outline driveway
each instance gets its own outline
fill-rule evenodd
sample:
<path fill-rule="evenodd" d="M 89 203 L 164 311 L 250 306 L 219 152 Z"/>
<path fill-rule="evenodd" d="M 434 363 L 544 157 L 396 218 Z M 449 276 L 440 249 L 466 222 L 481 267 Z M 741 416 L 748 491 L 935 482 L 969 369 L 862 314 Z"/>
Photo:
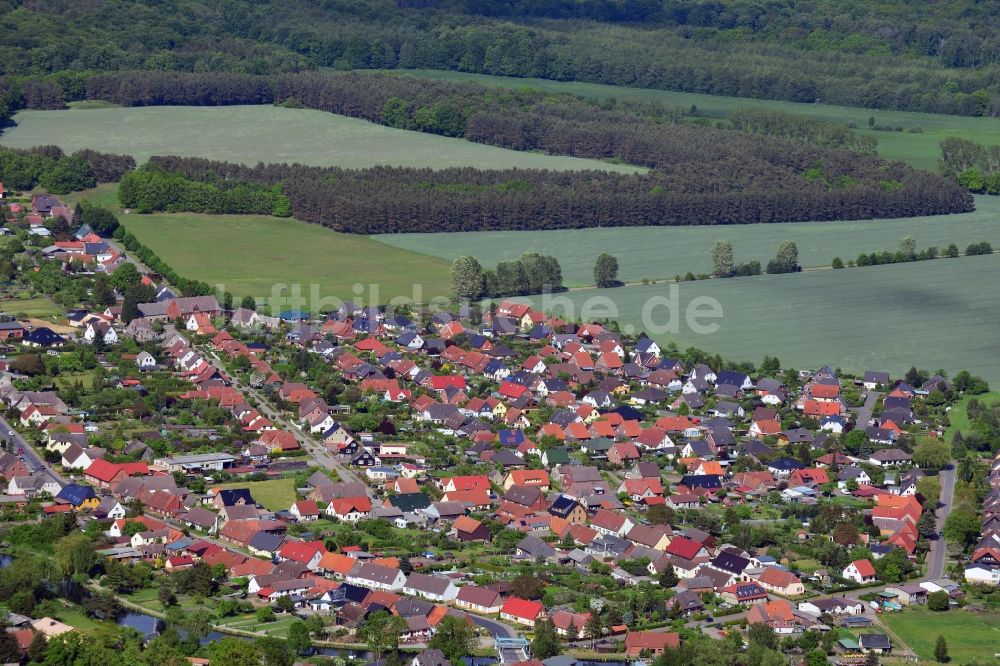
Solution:
<path fill-rule="evenodd" d="M 858 408 L 857 415 L 857 427 L 862 429 L 867 428 L 873 412 L 878 400 L 883 394 L 876 391 L 868 391 L 864 404 Z"/>

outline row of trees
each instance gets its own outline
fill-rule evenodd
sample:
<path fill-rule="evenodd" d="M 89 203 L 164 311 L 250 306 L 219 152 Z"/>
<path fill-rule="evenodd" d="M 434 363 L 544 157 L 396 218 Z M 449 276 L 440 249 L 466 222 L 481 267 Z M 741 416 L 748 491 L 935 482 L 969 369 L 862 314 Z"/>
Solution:
<path fill-rule="evenodd" d="M 192 158 L 168 157 L 150 159 L 154 169 L 217 185 L 223 180 L 283 187 L 295 218 L 348 232 L 370 234 L 385 233 L 578 228 L 620 226 L 767 223 L 803 220 L 860 219 L 954 212 L 972 207 L 971 197 L 954 182 L 913 170 L 898 173 L 909 184 L 888 190 L 879 183 L 860 182 L 848 188 L 831 187 L 825 182 L 805 182 L 785 166 L 778 171 L 785 176 L 770 180 L 745 163 L 725 162 L 675 167 L 627 177 L 603 172 L 557 172 L 514 169 L 491 171 L 467 168 L 431 169 L 387 167 L 353 170 L 274 164 L 251 167 Z"/>
<path fill-rule="evenodd" d="M 89 150 L 82 150 L 66 156 L 61 149 L 55 146 L 40 146 L 29 150 L 5 149 L 0 150 L 0 182 L 10 189 L 25 191 L 30 190 L 39 185 L 53 194 L 64 194 L 89 188 L 101 183 L 117 181 L 127 171 L 135 168 L 135 160 L 129 156 L 107 154 Z"/>
<path fill-rule="evenodd" d="M 291 214 L 291 207 L 288 197 L 282 193 L 280 183 L 268 186 L 257 183 L 245 183 L 223 180 L 216 183 L 192 181 L 177 173 L 170 173 L 151 168 L 143 168 L 125 174 L 121 179 L 118 196 L 123 207 L 135 209 L 138 213 L 148 213 L 156 211 L 179 212 L 192 212 L 214 214 L 256 214 L 286 217 Z"/>
<path fill-rule="evenodd" d="M 476 258 L 468 256 L 459 257 L 453 262 L 451 270 L 452 296 L 458 300 L 472 300 L 484 297 L 501 297 L 542 293 L 546 291 L 559 291 L 563 289 L 561 267 L 555 257 L 542 255 L 535 253 L 527 253 L 517 260 L 498 263 L 496 271 L 485 270 Z"/>
<path fill-rule="evenodd" d="M 908 235 L 898 240 L 898 251 L 880 250 L 876 252 L 861 252 L 855 261 L 847 263 L 860 267 L 931 260 L 942 258 L 956 258 L 962 255 L 956 244 L 951 243 L 942 252 L 937 246 L 930 246 L 917 252 L 915 239 Z M 993 253 L 993 248 L 988 241 L 970 243 L 965 250 L 965 256 L 975 256 Z M 832 262 L 832 268 L 841 269 L 846 266 L 840 257 L 835 257 Z"/>
<path fill-rule="evenodd" d="M 710 252 L 714 277 L 721 278 L 756 275 L 761 273 L 760 261 L 753 261 L 740 265 L 735 264 L 734 251 L 731 241 L 725 240 L 716 240 Z M 779 244 L 774 258 L 768 262 L 766 269 L 767 274 L 787 273 L 802 271 L 798 263 L 798 252 L 796 244 L 792 241 L 786 240 Z"/>

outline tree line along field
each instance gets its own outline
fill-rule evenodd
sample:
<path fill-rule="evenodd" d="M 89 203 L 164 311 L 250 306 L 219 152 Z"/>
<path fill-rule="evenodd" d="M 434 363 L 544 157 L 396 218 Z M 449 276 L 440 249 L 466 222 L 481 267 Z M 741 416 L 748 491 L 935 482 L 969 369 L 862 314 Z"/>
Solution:
<path fill-rule="evenodd" d="M 594 258 L 604 251 L 616 256 L 620 265 L 619 279 L 628 282 L 663 279 L 690 273 L 711 273 L 710 249 L 717 239 L 732 240 L 738 263 L 757 260 L 764 264 L 773 256 L 779 242 L 786 239 L 794 240 L 798 247 L 800 264 L 805 267 L 828 266 L 835 255 L 847 262 L 862 252 L 873 252 L 881 249 L 896 251 L 899 238 L 909 235 L 916 240 L 919 248 L 935 245 L 942 249 L 953 242 L 962 250 L 971 242 L 988 241 L 1000 247 L 1000 198 L 979 195 L 974 212 L 952 215 L 878 220 L 711 226 L 602 228 L 578 230 L 469 232 L 432 234 L 386 234 L 374 236 L 379 242 L 451 261 L 460 256 L 474 256 L 487 268 L 494 268 L 498 262 L 515 260 L 528 250 L 557 257 L 561 265 L 565 284 L 571 287 L 592 285 Z"/>
<path fill-rule="evenodd" d="M 902 161 L 919 168 L 937 172 L 940 155 L 939 143 L 949 137 L 968 139 L 984 145 L 1000 145 L 1000 124 L 993 118 L 960 116 L 902 111 L 888 111 L 830 105 L 819 103 L 813 104 L 689 93 L 576 82 L 555 81 L 543 79 L 485 75 L 453 71 L 419 70 L 383 70 L 420 77 L 456 81 L 470 81 L 485 85 L 520 88 L 530 88 L 556 93 L 567 93 L 583 97 L 601 99 L 605 98 L 648 100 L 687 110 L 696 105 L 699 115 L 712 119 L 725 119 L 736 109 L 748 108 L 776 110 L 831 122 L 856 125 L 859 132 L 873 136 L 878 140 L 878 154 L 887 159 Z M 902 127 L 904 131 L 873 131 L 868 128 L 869 117 L 874 117 L 878 126 Z M 910 133 L 911 128 L 921 128 L 923 133 Z"/>
<path fill-rule="evenodd" d="M 86 148 L 112 153 L 132 155 L 140 164 L 153 155 L 174 155 L 204 158 L 253 165 L 259 163 L 297 163 L 315 166 L 337 166 L 354 169 L 383 165 L 438 168 L 473 167 L 481 169 L 524 168 L 558 170 L 599 170 L 626 173 L 641 172 L 645 169 L 593 160 L 515 151 L 454 138 L 392 128 L 357 119 L 315 110 L 258 105 L 252 106 L 200 107 L 185 106 L 84 108 L 50 111 L 22 111 L 15 116 L 16 125 L 0 134 L 0 145 L 16 148 L 28 148 L 41 145 L 58 145 L 67 153 Z"/>
<path fill-rule="evenodd" d="M 338 233 L 322 227 L 292 219 L 261 216 L 182 214 L 119 215 L 119 221 L 135 236 L 182 276 L 222 286 L 237 297 L 251 295 L 263 304 L 275 285 L 301 285 L 301 293 L 308 298 L 311 285 L 318 285 L 320 295 L 367 304 L 383 303 L 396 296 L 412 297 L 414 283 L 421 284 L 425 298 L 448 295 L 449 289 L 449 264 L 443 260 L 388 246 L 359 235 Z M 370 303 L 370 284 L 379 285 L 376 303 Z M 352 290 L 355 284 L 366 285 L 361 296 Z M 318 311 L 318 304 L 308 303 L 297 307 Z"/>
<path fill-rule="evenodd" d="M 641 311 L 650 298 L 669 295 L 671 289 L 679 289 L 680 332 L 650 335 L 661 342 L 676 342 L 680 348 L 698 347 L 731 359 L 760 362 L 764 355 L 778 356 L 784 367 L 813 368 L 822 363 L 852 371 L 883 370 L 899 375 L 914 365 L 932 371 L 942 368 L 952 373 L 966 369 L 987 379 L 992 385 L 1000 384 L 1000 292 L 993 286 L 1000 283 L 1000 254 L 862 268 L 657 285 L 573 291 L 552 296 L 572 302 L 575 316 L 580 317 L 582 303 L 599 296 L 615 305 L 622 330 L 643 331 Z M 702 323 L 719 323 L 719 329 L 710 335 L 697 334 L 684 324 L 684 312 L 692 300 L 700 295 L 714 299 L 722 306 L 722 319 L 703 319 Z M 655 322 L 666 323 L 668 313 L 662 306 L 654 311 Z M 550 307 L 555 315 L 566 316 L 564 309 Z M 608 316 L 603 308 L 600 314 L 591 313 L 589 319 Z M 541 297 L 526 299 L 541 307 Z"/>

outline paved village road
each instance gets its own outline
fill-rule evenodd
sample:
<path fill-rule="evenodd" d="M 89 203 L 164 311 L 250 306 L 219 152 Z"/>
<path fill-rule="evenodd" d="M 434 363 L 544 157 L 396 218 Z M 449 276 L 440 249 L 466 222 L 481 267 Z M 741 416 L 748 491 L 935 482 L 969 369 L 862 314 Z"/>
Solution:
<path fill-rule="evenodd" d="M 937 512 L 937 526 L 938 538 L 931 541 L 928 559 L 927 580 L 942 578 L 946 561 L 947 543 L 942 533 L 945 522 L 952 509 L 956 472 L 955 466 L 951 465 L 948 469 L 942 470 L 939 475 L 941 487 L 940 506 Z"/>

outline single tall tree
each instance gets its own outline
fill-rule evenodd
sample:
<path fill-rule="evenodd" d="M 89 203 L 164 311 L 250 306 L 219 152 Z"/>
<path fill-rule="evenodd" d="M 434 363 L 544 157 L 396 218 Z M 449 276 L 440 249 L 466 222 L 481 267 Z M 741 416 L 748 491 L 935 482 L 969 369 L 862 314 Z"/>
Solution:
<path fill-rule="evenodd" d="M 619 268 L 618 260 L 613 256 L 607 253 L 602 253 L 597 257 L 594 268 L 594 273 L 595 283 L 597 287 L 602 288 L 613 286 L 617 283 L 617 276 Z"/>
<path fill-rule="evenodd" d="M 534 638 L 531 644 L 531 648 L 534 658 L 544 660 L 560 654 L 561 650 L 560 640 L 553 624 L 549 619 L 543 619 L 536 622 L 534 629 Z"/>
<path fill-rule="evenodd" d="M 937 638 L 934 651 L 935 658 L 938 663 L 946 663 L 950 661 L 947 644 L 946 640 L 943 635 L 939 635 Z"/>
<path fill-rule="evenodd" d="M 711 254 L 713 273 L 716 277 L 728 277 L 732 275 L 735 269 L 734 258 L 734 250 L 731 242 L 727 240 L 717 240 L 712 247 Z"/>
<path fill-rule="evenodd" d="M 456 258 L 451 268 L 452 294 L 453 298 L 460 300 L 472 300 L 480 297 L 483 293 L 484 277 L 483 268 L 475 257 L 464 256 Z"/>

